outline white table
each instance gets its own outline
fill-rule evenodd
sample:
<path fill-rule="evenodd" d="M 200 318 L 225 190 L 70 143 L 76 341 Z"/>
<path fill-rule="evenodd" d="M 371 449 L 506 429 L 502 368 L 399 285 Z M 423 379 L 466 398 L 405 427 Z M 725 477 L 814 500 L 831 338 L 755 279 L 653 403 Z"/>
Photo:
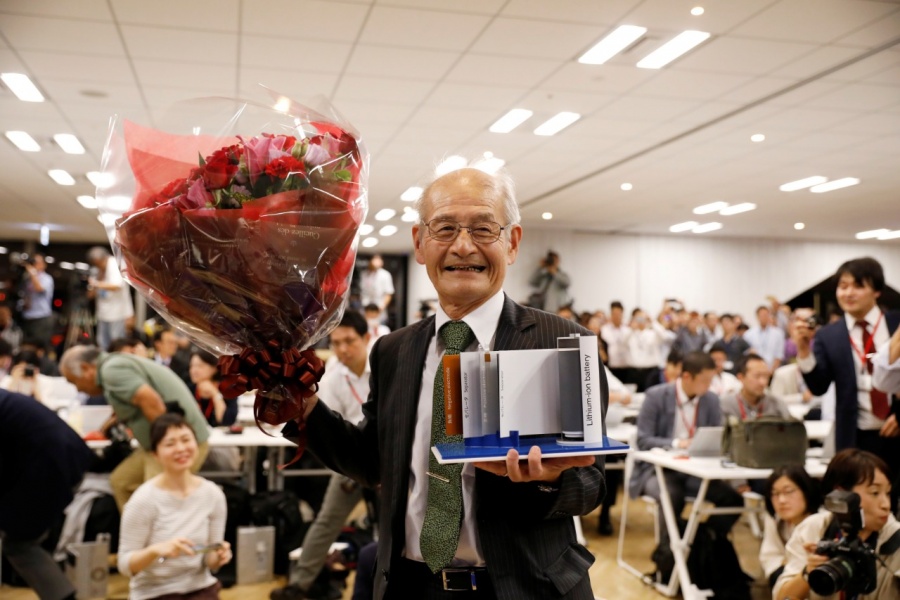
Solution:
<path fill-rule="evenodd" d="M 287 472 L 279 467 L 286 463 L 287 449 L 296 448 L 295 444 L 281 435 L 281 427 L 273 428 L 266 426 L 270 436 L 263 432 L 255 424 L 244 428 L 240 434 L 229 433 L 225 428 L 212 428 L 208 440 L 209 447 L 233 447 L 246 449 L 243 471 L 220 471 L 212 472 L 204 471 L 202 475 L 225 477 L 246 476 L 250 493 L 256 493 L 256 460 L 259 447 L 268 449 L 270 465 L 268 472 L 268 490 L 281 490 L 284 486 L 284 478 L 288 476 L 330 476 L 333 472 L 328 469 L 300 469 Z M 110 445 L 110 440 L 93 440 L 85 443 L 92 449 L 101 449 Z"/>
<path fill-rule="evenodd" d="M 724 467 L 722 458 L 686 458 L 672 452 L 656 449 L 647 451 L 638 451 L 634 453 L 635 460 L 641 460 L 653 465 L 659 482 L 664 517 L 676 566 L 669 583 L 656 586 L 658 591 L 671 597 L 676 595 L 680 584 L 684 600 L 696 600 L 713 596 L 711 590 L 701 590 L 691 582 L 687 561 L 702 515 L 717 514 L 736 514 L 745 512 L 745 507 L 707 509 L 703 507 L 710 482 L 714 480 L 736 480 L 765 479 L 771 474 L 771 470 L 740 467 Z M 680 535 L 671 499 L 665 481 L 663 469 L 669 469 L 699 478 L 701 485 L 694 501 L 684 535 Z M 811 477 L 823 477 L 827 465 L 816 459 L 808 459 L 805 466 Z"/>

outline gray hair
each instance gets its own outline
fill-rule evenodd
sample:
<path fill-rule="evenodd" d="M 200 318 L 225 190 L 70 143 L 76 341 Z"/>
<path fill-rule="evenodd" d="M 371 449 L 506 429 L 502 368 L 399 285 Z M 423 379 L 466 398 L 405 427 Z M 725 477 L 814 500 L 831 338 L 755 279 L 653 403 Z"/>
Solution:
<path fill-rule="evenodd" d="M 492 174 L 472 168 L 463 168 L 449 173 L 435 179 L 424 189 L 420 197 L 416 201 L 414 207 L 418 214 L 420 224 L 425 224 L 425 209 L 435 186 L 446 177 L 465 175 L 469 171 L 476 171 L 486 177 L 480 180 L 485 182 L 481 187 L 481 191 L 486 195 L 490 195 L 503 199 L 505 223 L 500 225 L 518 224 L 521 218 L 515 194 L 514 182 L 508 173 L 502 169 Z"/>
<path fill-rule="evenodd" d="M 104 247 L 100 246 L 96 246 L 89 249 L 87 253 L 87 258 L 89 262 L 98 262 L 107 258 L 111 256 L 109 250 Z"/>
<path fill-rule="evenodd" d="M 59 362 L 60 371 L 66 371 L 79 378 L 82 374 L 82 364 L 87 363 L 95 366 L 102 351 L 99 347 L 92 345 L 76 345 L 65 351 Z"/>

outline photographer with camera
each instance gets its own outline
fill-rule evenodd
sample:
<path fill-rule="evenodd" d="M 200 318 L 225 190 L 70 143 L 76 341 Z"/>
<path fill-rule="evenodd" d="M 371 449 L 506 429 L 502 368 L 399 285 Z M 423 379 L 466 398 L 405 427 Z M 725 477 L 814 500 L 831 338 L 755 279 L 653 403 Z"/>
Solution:
<path fill-rule="evenodd" d="M 35 254 L 23 260 L 23 266 L 26 272 L 23 284 L 23 295 L 22 326 L 25 337 L 34 339 L 39 341 L 43 347 L 49 347 L 54 327 L 54 318 L 52 310 L 52 304 L 54 293 L 54 280 L 46 271 L 46 263 L 43 255 Z"/>
<path fill-rule="evenodd" d="M 572 302 L 567 290 L 571 282 L 569 275 L 560 269 L 560 256 L 551 249 L 541 261 L 539 266 L 530 278 L 529 283 L 536 290 L 531 294 L 528 305 L 554 314 L 562 307 L 570 306 Z"/>
<path fill-rule="evenodd" d="M 820 512 L 807 518 L 796 527 L 786 546 L 786 564 L 774 587 L 773 600 L 799 599 L 886 600 L 900 598 L 900 525 L 890 512 L 890 475 L 888 465 L 874 454 L 850 447 L 836 454 L 831 461 L 823 479 L 823 490 L 829 490 L 824 505 L 828 512 Z"/>
<path fill-rule="evenodd" d="M 13 392 L 32 397 L 37 400 L 43 402 L 45 391 L 51 384 L 48 377 L 41 374 L 39 368 L 40 358 L 34 351 L 21 351 L 13 357 L 9 374 L 0 379 L 0 388 Z"/>

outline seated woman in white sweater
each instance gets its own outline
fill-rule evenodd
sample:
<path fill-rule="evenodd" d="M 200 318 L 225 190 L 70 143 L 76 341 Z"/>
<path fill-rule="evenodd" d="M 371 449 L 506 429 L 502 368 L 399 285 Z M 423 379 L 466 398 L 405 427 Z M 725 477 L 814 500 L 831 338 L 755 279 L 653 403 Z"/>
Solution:
<path fill-rule="evenodd" d="M 218 598 L 220 584 L 211 573 L 233 559 L 229 543 L 223 540 L 227 511 L 225 496 L 216 485 L 191 473 L 190 468 L 198 450 L 197 442 L 193 431 L 179 414 L 166 413 L 155 420 L 151 427 L 151 449 L 164 471 L 140 486 L 125 506 L 122 517 L 118 561 L 119 571 L 131 578 L 129 599 L 145 600 L 170 594 L 189 595 L 191 599 L 202 600 Z"/>
<path fill-rule="evenodd" d="M 785 546 L 795 527 L 808 516 L 816 512 L 822 503 L 818 483 L 808 475 L 801 465 L 786 465 L 775 469 L 766 482 L 764 492 L 767 511 L 764 521 L 764 532 L 759 557 L 761 565 L 771 587 L 783 571 L 786 558 Z"/>

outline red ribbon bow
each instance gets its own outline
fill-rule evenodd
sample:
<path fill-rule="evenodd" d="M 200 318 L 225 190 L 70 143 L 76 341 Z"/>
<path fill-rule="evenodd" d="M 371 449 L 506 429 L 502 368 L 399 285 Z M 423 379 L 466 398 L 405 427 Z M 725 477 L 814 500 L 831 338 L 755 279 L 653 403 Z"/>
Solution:
<path fill-rule="evenodd" d="M 219 368 L 223 378 L 219 385 L 220 390 L 226 397 L 236 397 L 253 389 L 257 390 L 254 405 L 254 416 L 259 427 L 260 421 L 276 426 L 294 419 L 299 429 L 298 452 L 288 464 L 295 463 L 301 456 L 306 446 L 305 418 L 305 399 L 315 394 L 318 382 L 325 370 L 323 362 L 312 349 L 300 351 L 295 348 L 283 350 L 277 341 L 271 340 L 264 349 L 245 348 L 240 354 L 222 356 L 219 360 Z"/>

